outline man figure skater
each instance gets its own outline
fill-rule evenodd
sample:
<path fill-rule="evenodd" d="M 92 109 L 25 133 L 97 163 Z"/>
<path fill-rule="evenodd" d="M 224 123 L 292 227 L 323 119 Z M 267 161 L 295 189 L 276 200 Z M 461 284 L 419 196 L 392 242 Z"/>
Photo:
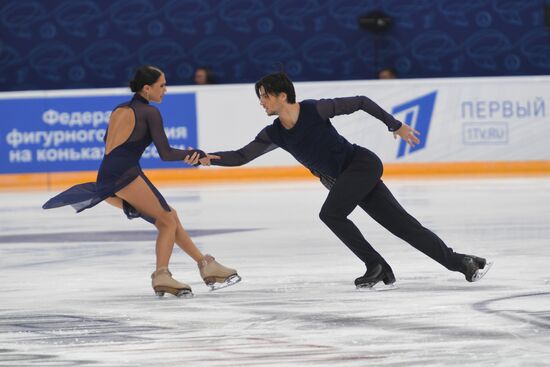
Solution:
<path fill-rule="evenodd" d="M 320 218 L 331 230 L 366 266 L 366 273 L 354 281 L 357 288 L 372 288 L 382 281 L 388 288 L 394 285 L 395 277 L 390 266 L 378 252 L 371 246 L 348 216 L 358 206 L 389 231 L 450 270 L 463 273 L 469 282 L 478 281 L 492 265 L 482 258 L 454 252 L 435 234 L 423 226 L 402 208 L 381 179 L 383 168 L 381 160 L 370 150 L 349 142 L 336 131 L 329 119 L 335 116 L 352 113 L 361 110 L 382 121 L 395 136 L 399 136 L 412 146 L 420 142 L 417 131 L 394 118 L 366 96 L 315 100 L 307 100 L 297 103 L 293 83 L 284 73 L 274 73 L 264 77 L 254 85 L 261 105 L 269 116 L 278 116 L 273 123 L 261 130 L 254 140 L 242 148 L 234 151 L 223 151 L 209 154 L 212 165 L 227 166 L 241 166 L 263 154 L 279 147 L 287 151 L 319 178 L 329 192 L 319 214 Z"/>

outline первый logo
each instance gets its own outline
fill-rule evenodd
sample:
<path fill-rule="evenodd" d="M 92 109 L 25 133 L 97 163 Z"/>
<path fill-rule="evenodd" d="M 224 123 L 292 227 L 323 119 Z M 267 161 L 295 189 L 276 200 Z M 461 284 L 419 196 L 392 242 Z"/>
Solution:
<path fill-rule="evenodd" d="M 392 110 L 392 115 L 404 114 L 402 121 L 420 132 L 421 143 L 414 147 L 408 146 L 404 140 L 401 140 L 399 145 L 397 158 L 399 158 L 424 148 L 426 144 L 433 111 L 434 108 L 437 91 L 436 91 L 394 107 Z"/>

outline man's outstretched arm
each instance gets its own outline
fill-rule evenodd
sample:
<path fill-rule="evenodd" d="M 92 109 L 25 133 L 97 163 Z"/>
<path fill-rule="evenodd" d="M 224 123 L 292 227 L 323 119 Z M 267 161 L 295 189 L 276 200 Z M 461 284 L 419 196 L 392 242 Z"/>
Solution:
<path fill-rule="evenodd" d="M 222 151 L 210 153 L 208 155 L 220 157 L 211 159 L 210 164 L 220 166 L 241 166 L 260 156 L 279 147 L 270 140 L 265 127 L 256 137 L 254 140 L 242 148 L 234 151 Z"/>
<path fill-rule="evenodd" d="M 414 146 L 420 142 L 417 136 L 419 132 L 396 119 L 377 104 L 366 96 L 356 96 L 354 97 L 349 97 L 329 99 L 322 99 L 317 101 L 316 107 L 319 114 L 324 118 L 331 118 L 335 116 L 349 114 L 361 110 L 368 113 L 372 116 L 383 122 L 388 128 L 388 130 L 394 133 L 394 137 L 398 136 L 405 140 L 409 145 Z"/>
<path fill-rule="evenodd" d="M 329 99 L 324 99 L 318 100 L 316 105 L 318 113 L 324 118 L 331 118 L 335 116 L 349 114 L 361 110 L 368 113 L 372 116 L 383 122 L 387 126 L 389 131 L 396 131 L 401 127 L 402 123 L 396 119 L 377 104 L 366 96 L 356 96 L 354 97 L 348 97 Z"/>

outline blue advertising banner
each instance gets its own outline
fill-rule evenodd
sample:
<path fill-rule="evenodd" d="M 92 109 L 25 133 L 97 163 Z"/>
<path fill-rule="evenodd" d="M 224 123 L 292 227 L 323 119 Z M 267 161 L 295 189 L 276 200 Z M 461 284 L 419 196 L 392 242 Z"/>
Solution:
<path fill-rule="evenodd" d="M 112 110 L 117 105 L 130 99 L 132 96 L 80 96 L 72 97 L 10 99 L 0 99 L 0 109 L 3 119 L 0 125 L 0 173 L 56 172 L 97 170 L 104 153 L 104 137 Z M 197 126 L 196 97 L 194 93 L 166 94 L 161 105 L 157 105 L 163 117 L 165 130 L 172 147 L 183 149 L 191 146 L 197 148 Z M 180 162 L 162 162 L 153 143 L 144 152 L 141 162 L 143 168 L 185 168 L 190 167 Z"/>

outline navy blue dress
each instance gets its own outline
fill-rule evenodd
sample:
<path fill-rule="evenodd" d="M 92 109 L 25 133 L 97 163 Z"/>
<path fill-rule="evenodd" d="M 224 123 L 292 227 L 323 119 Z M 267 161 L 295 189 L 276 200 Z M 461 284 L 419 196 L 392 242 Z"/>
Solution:
<path fill-rule="evenodd" d="M 55 208 L 70 205 L 78 212 L 91 208 L 107 198 L 111 197 L 138 177 L 142 177 L 154 193 L 165 210 L 170 212 L 170 207 L 160 193 L 144 174 L 140 166 L 139 161 L 145 149 L 153 142 L 158 151 L 162 161 L 175 161 L 182 160 L 195 152 L 199 153 L 200 157 L 204 157 L 205 153 L 199 150 L 183 150 L 171 148 L 164 130 L 161 114 L 156 107 L 149 105 L 148 101 L 139 94 L 135 94 L 131 101 L 120 104 L 112 111 L 114 112 L 119 108 L 129 108 L 133 111 L 135 119 L 135 126 L 128 139 L 104 156 L 99 169 L 96 181 L 76 185 L 50 199 L 43 205 L 44 209 Z M 124 201 L 123 206 L 124 211 L 129 218 L 133 218 L 141 216 L 148 221 L 153 222 L 152 218 L 146 218 L 138 213 L 130 204 Z M 106 142 L 109 133 L 108 129 L 105 136 Z"/>

